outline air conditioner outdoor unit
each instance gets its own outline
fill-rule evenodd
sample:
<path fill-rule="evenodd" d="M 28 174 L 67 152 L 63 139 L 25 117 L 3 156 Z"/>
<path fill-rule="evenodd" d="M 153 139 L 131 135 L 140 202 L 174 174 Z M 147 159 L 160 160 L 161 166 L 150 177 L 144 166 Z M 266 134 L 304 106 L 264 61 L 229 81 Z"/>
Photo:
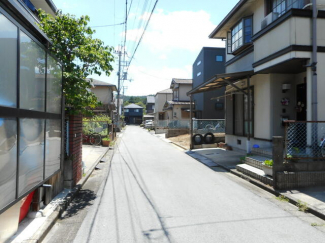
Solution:
<path fill-rule="evenodd" d="M 261 25 L 261 29 L 265 28 L 268 25 L 278 18 L 278 15 L 280 15 L 276 12 L 272 12 L 269 14 L 262 20 Z"/>

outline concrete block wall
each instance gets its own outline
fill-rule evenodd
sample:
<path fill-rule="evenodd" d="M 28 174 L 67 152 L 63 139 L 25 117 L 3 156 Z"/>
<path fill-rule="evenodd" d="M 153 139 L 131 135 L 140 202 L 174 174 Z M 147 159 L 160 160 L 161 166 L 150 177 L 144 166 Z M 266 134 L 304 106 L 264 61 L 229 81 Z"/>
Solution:
<path fill-rule="evenodd" d="M 180 135 L 189 134 L 190 132 L 190 130 L 188 129 L 167 129 L 166 134 L 166 138 L 179 136 Z"/>
<path fill-rule="evenodd" d="M 277 189 L 293 189 L 305 187 L 321 186 L 325 186 L 325 171 L 316 171 L 312 172 L 308 171 L 309 172 L 278 172 L 276 173 L 277 181 Z"/>
<path fill-rule="evenodd" d="M 77 183 L 82 177 L 82 115 L 70 115 L 69 118 L 69 154 L 72 159 L 72 168 L 73 186 L 77 184 Z"/>

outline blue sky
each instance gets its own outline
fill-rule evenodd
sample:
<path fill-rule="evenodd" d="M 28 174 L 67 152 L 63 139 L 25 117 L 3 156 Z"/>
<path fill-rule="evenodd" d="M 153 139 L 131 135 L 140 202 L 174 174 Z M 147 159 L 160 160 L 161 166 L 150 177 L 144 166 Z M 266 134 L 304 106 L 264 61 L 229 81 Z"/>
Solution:
<path fill-rule="evenodd" d="M 198 1 L 178 0 L 159 0 L 150 21 L 149 25 L 140 45 L 129 68 L 128 74 L 128 78 L 134 80 L 131 82 L 125 80 L 123 85 L 128 87 L 124 94 L 129 95 L 145 95 L 154 94 L 159 91 L 169 87 L 172 78 L 192 78 L 192 65 L 202 47 L 206 46 L 215 47 L 225 47 L 225 42 L 218 40 L 210 40 L 208 36 L 218 24 L 235 5 L 239 0 L 202 0 Z M 125 16 L 125 0 L 54 0 L 55 5 L 65 13 L 73 14 L 77 16 L 88 15 L 91 20 L 89 26 L 96 26 L 116 24 L 124 22 Z M 126 50 L 129 56 L 133 54 L 135 46 L 138 42 L 142 30 L 139 24 L 141 20 L 145 23 L 154 4 L 155 0 L 128 0 L 128 7 L 132 3 L 128 20 L 128 25 Z M 104 41 L 106 45 L 112 46 L 117 50 L 124 39 L 124 25 L 118 25 L 107 27 L 96 27 L 96 34 L 93 36 Z M 104 75 L 91 77 L 117 85 L 117 77 L 116 73 L 118 61 L 113 64 L 114 70 L 109 78 Z M 143 4 L 147 2 L 147 6 Z"/>

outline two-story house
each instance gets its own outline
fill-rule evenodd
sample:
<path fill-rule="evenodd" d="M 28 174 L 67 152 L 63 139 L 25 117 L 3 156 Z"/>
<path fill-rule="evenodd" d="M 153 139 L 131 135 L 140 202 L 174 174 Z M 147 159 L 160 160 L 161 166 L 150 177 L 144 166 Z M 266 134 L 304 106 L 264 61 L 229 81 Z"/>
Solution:
<path fill-rule="evenodd" d="M 125 120 L 126 124 L 134 124 L 138 125 L 142 123 L 143 117 L 143 110 L 144 108 L 138 105 L 134 104 L 130 104 L 124 107 L 124 112 Z"/>
<path fill-rule="evenodd" d="M 165 113 L 163 109 L 166 102 L 172 100 L 172 93 L 173 91 L 169 88 L 164 90 L 163 90 L 156 93 L 155 98 L 155 106 L 154 119 L 158 124 L 158 121 L 162 121 L 168 119 L 165 117 Z"/>
<path fill-rule="evenodd" d="M 43 197 L 51 199 L 57 191 L 62 191 L 63 182 L 58 179 L 63 177 L 62 134 L 62 69 L 57 60 L 48 48 L 51 44 L 50 40 L 40 29 L 37 24 L 38 20 L 36 9 L 40 8 L 55 17 L 57 9 L 51 0 L 45 1 L 23 0 L 0 0 L 0 124 L 0 232 L 0 242 L 5 242 L 17 229 L 19 220 L 25 217 L 28 210 L 21 210 L 21 200 L 28 195 L 32 198 L 34 191 L 39 192 L 38 196 L 39 200 L 34 204 L 38 206 Z M 45 192 L 39 188 L 46 183 L 50 184 L 54 181 L 59 183 L 52 184 L 53 194 Z M 29 204 L 25 207 L 29 209 Z"/>
<path fill-rule="evenodd" d="M 147 95 L 146 102 L 146 113 L 151 115 L 152 114 L 155 112 L 155 97 L 153 95 L 149 95 L 148 97 Z"/>
<path fill-rule="evenodd" d="M 116 85 L 93 79 L 89 79 L 93 86 L 90 91 L 93 92 L 97 98 L 102 104 L 102 106 L 101 107 L 97 107 L 92 111 L 96 114 L 106 114 L 112 118 L 112 120 L 114 115 L 113 112 L 116 108 L 113 91 L 114 92 L 118 91 L 117 90 Z"/>
<path fill-rule="evenodd" d="M 192 90 L 190 94 L 214 90 L 226 87 L 226 143 L 234 147 L 250 151 L 253 144 L 270 149 L 273 136 L 284 136 L 285 130 L 283 124 L 284 120 L 308 121 L 325 120 L 325 100 L 322 95 L 325 90 L 325 69 L 320 67 L 325 66 L 325 33 L 323 29 L 325 25 L 324 0 L 319 0 L 240 0 L 235 6 L 212 32 L 209 37 L 226 40 L 226 70 L 224 74 L 217 74 L 205 83 Z M 316 10 L 311 10 L 314 5 Z"/>
<path fill-rule="evenodd" d="M 181 79 L 173 78 L 171 83 L 170 88 L 172 91 L 172 100 L 167 101 L 165 102 L 163 110 L 165 111 L 165 116 L 164 114 L 165 119 L 170 121 L 173 120 L 180 120 L 184 119 L 188 120 L 190 117 L 190 98 L 187 94 L 192 88 L 192 79 Z"/>
<path fill-rule="evenodd" d="M 192 66 L 193 76 L 192 74 L 193 83 L 192 88 L 194 89 L 205 82 L 216 74 L 225 73 L 225 48 L 203 47 Z M 225 88 L 221 88 L 221 89 L 205 92 L 194 94 L 192 99 L 193 99 L 195 110 L 194 117 L 198 119 L 225 119 L 225 102 L 224 100 Z"/>

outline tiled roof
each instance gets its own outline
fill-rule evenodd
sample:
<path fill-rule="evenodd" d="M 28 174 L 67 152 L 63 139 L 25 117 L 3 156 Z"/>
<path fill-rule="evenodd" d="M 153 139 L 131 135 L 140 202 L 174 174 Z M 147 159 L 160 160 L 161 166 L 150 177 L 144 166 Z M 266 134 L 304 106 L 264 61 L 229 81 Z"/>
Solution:
<path fill-rule="evenodd" d="M 175 83 L 184 84 L 192 84 L 193 80 L 191 79 L 182 79 L 174 78 L 171 80 Z"/>
<path fill-rule="evenodd" d="M 190 102 L 175 101 L 168 101 L 166 102 L 170 105 L 190 105 Z"/>
<path fill-rule="evenodd" d="M 125 108 L 138 108 L 139 110 L 139 108 L 143 109 L 144 108 L 140 106 L 135 104 L 130 104 L 124 107 Z"/>
<path fill-rule="evenodd" d="M 117 91 L 116 85 L 112 84 L 102 81 L 90 78 L 87 78 L 87 80 L 91 82 L 94 87 L 96 86 L 100 86 L 113 87 L 113 90 Z"/>
<path fill-rule="evenodd" d="M 173 91 L 169 88 L 158 92 L 157 91 L 157 95 L 159 93 L 172 93 Z"/>

